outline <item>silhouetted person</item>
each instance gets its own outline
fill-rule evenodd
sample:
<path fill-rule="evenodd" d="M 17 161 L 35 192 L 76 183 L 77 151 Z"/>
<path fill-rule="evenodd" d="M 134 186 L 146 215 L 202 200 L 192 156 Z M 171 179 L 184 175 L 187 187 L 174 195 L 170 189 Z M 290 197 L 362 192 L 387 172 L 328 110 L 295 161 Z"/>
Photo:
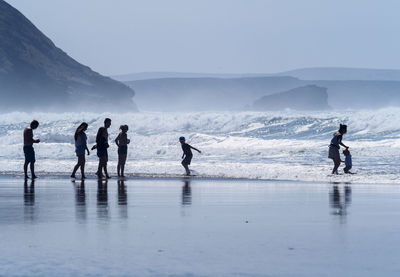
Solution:
<path fill-rule="evenodd" d="M 24 174 L 26 179 L 29 178 L 27 172 L 28 165 L 30 164 L 31 174 L 32 179 L 34 179 L 38 177 L 35 175 L 34 166 L 36 160 L 35 157 L 35 152 L 33 146 L 34 143 L 38 143 L 41 141 L 38 139 L 34 139 L 33 136 L 33 130 L 34 130 L 39 126 L 39 122 L 37 120 L 33 120 L 30 124 L 30 126 L 26 128 L 25 129 L 23 135 L 24 141 L 24 145 L 23 149 L 25 157 L 24 170 Z"/>
<path fill-rule="evenodd" d="M 108 133 L 107 129 L 111 126 L 111 119 L 107 118 L 104 121 L 104 127 L 100 127 L 97 133 L 96 140 L 96 144 L 92 149 L 92 150 L 96 148 L 97 148 L 97 155 L 99 159 L 98 172 L 97 170 L 96 174 L 99 178 L 103 178 L 104 176 L 102 173 L 103 169 L 105 174 L 105 178 L 110 178 L 107 171 L 108 153 L 109 144 L 108 143 Z"/>
<path fill-rule="evenodd" d="M 340 165 L 341 161 L 339 150 L 340 150 L 340 145 L 348 149 L 349 147 L 343 144 L 342 141 L 343 135 L 347 133 L 347 125 L 344 125 L 340 124 L 340 126 L 339 130 L 335 133 L 333 135 L 329 148 L 329 153 L 328 158 L 332 159 L 334 163 L 334 167 L 332 171 L 332 174 L 338 174 L 338 169 Z"/>
<path fill-rule="evenodd" d="M 188 180 L 185 180 L 184 182 L 184 186 L 182 188 L 182 206 L 191 205 L 191 201 L 192 199 L 190 183 Z"/>
<path fill-rule="evenodd" d="M 191 149 L 193 149 L 200 153 L 201 153 L 201 151 L 193 147 L 185 142 L 185 136 L 184 138 L 183 136 L 179 138 L 179 141 L 181 144 L 183 152 L 182 159 L 183 159 L 181 163 L 185 169 L 187 177 L 188 176 L 190 176 L 190 171 L 188 166 L 190 165 L 193 155 Z"/>
<path fill-rule="evenodd" d="M 350 170 L 352 167 L 352 157 L 349 150 L 347 149 L 346 148 L 343 152 L 343 153 L 345 156 L 345 165 L 344 172 L 349 174 L 353 174 L 350 171 Z"/>
<path fill-rule="evenodd" d="M 87 151 L 87 155 L 90 155 L 89 148 L 88 150 L 87 143 L 87 137 L 85 133 L 88 127 L 88 123 L 84 122 L 80 124 L 76 130 L 74 137 L 75 143 L 75 151 L 78 158 L 78 161 L 73 170 L 72 175 L 71 173 L 71 178 L 75 178 L 75 174 L 79 167 L 81 168 L 81 180 L 85 179 L 85 150 Z"/>
<path fill-rule="evenodd" d="M 117 169 L 118 177 L 125 177 L 124 174 L 124 170 L 127 157 L 127 153 L 128 145 L 130 141 L 127 137 L 128 125 L 121 125 L 120 128 L 121 131 L 115 140 L 115 142 L 118 147 L 118 162 Z"/>

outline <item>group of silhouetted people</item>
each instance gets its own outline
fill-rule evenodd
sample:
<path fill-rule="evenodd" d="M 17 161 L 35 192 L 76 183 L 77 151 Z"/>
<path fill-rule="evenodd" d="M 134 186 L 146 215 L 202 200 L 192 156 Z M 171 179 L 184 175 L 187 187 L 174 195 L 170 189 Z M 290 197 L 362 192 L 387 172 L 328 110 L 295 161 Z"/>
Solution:
<path fill-rule="evenodd" d="M 349 174 L 352 167 L 352 158 L 348 147 L 342 141 L 343 135 L 347 133 L 347 125 L 340 124 L 339 130 L 333 134 L 329 148 L 329 153 L 328 157 L 333 160 L 334 164 L 332 174 L 338 174 L 338 168 L 343 161 L 345 164 L 344 172 Z M 90 150 L 96 149 L 99 160 L 98 168 L 96 175 L 100 178 L 110 178 L 107 170 L 109 141 L 108 140 L 108 130 L 111 125 L 111 119 L 107 117 L 104 121 L 104 126 L 99 128 L 96 137 L 96 143 Z M 88 123 L 84 122 L 77 127 L 74 137 L 75 145 L 75 151 L 78 158 L 78 161 L 73 170 L 70 178 L 76 178 L 75 174 L 80 167 L 81 170 L 81 178 L 85 180 L 85 154 L 90 155 L 90 151 L 87 145 L 87 137 L 85 133 L 88 127 Z M 33 120 L 30 124 L 24 131 L 24 145 L 23 149 L 25 157 L 24 170 L 25 178 L 28 178 L 27 169 L 30 164 L 32 179 L 38 178 L 35 174 L 35 152 L 33 146 L 34 143 L 39 143 L 41 140 L 33 138 L 33 132 L 39 125 L 38 120 Z M 118 147 L 118 160 L 117 171 L 118 177 L 124 177 L 125 164 L 127 159 L 128 147 L 130 140 L 127 136 L 128 125 L 120 125 L 120 132 L 115 140 L 115 142 Z M 183 152 L 181 165 L 185 168 L 186 175 L 190 175 L 189 167 L 193 156 L 191 149 L 201 153 L 201 151 L 186 143 L 185 137 L 182 136 L 178 139 L 181 144 Z M 339 152 L 341 146 L 345 147 L 343 153 L 345 156 L 345 161 L 342 160 Z"/>
<path fill-rule="evenodd" d="M 96 143 L 91 149 L 92 151 L 96 149 L 98 158 L 99 158 L 98 169 L 96 173 L 99 179 L 104 178 L 110 179 L 107 168 L 108 158 L 108 150 L 109 146 L 108 139 L 108 130 L 111 125 L 111 119 L 107 117 L 104 121 L 104 126 L 99 128 L 96 137 Z M 77 163 L 74 168 L 70 178 L 76 178 L 76 173 L 79 168 L 81 169 L 81 178 L 85 180 L 85 154 L 90 155 L 90 152 L 87 143 L 87 137 L 86 132 L 88 128 L 88 124 L 84 122 L 77 127 L 74 135 L 75 147 L 75 152 L 78 159 Z M 25 157 L 24 170 L 24 175 L 26 179 L 29 178 L 27 171 L 28 166 L 30 163 L 31 175 L 32 179 L 37 178 L 34 165 L 36 160 L 33 145 L 35 143 L 39 143 L 41 140 L 33 138 L 33 130 L 37 129 L 39 125 L 38 120 L 33 120 L 30 125 L 24 131 L 24 146 L 23 148 Z M 118 177 L 125 177 L 124 173 L 130 139 L 128 139 L 127 133 L 129 129 L 128 125 L 120 125 L 120 132 L 116 138 L 115 142 L 118 148 L 118 160 L 117 171 Z M 182 165 L 185 169 L 186 175 L 190 175 L 189 165 L 190 165 L 193 155 L 191 148 L 201 153 L 201 151 L 187 144 L 184 137 L 180 137 L 179 140 L 181 144 L 183 152 L 182 161 Z"/>

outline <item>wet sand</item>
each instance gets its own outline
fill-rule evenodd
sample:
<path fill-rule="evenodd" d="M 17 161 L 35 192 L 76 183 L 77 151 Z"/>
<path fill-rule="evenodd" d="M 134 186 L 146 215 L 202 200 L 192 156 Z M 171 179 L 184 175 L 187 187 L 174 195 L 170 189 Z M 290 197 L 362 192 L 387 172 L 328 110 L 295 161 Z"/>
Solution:
<path fill-rule="evenodd" d="M 38 179 L 33 185 L 29 180 L 25 185 L 23 179 L 3 175 L 0 179 L 0 276 L 297 276 L 400 276 L 400 266 L 398 262 L 400 237 L 400 185 L 325 184 L 292 182 L 196 179 L 157 179 L 141 178 L 119 182 L 115 179 L 100 183 L 93 179 L 72 183 L 69 179 L 51 178 Z"/>

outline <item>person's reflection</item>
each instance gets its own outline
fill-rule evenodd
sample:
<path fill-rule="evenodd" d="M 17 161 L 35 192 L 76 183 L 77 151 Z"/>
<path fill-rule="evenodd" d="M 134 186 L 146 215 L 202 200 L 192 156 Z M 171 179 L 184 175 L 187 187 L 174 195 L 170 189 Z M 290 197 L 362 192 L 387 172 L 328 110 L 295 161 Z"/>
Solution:
<path fill-rule="evenodd" d="M 186 206 L 191 205 L 192 201 L 191 189 L 190 185 L 190 181 L 188 180 L 184 180 L 184 186 L 182 188 L 182 206 Z"/>
<path fill-rule="evenodd" d="M 97 201 L 97 214 L 98 218 L 103 219 L 108 219 L 108 194 L 107 187 L 108 181 L 106 180 L 99 179 L 98 182 Z"/>
<path fill-rule="evenodd" d="M 85 222 L 86 220 L 86 213 L 87 215 L 86 206 L 86 199 L 85 186 L 85 182 L 83 179 L 79 184 L 78 181 L 75 185 L 75 190 L 76 210 L 76 217 L 78 221 Z"/>
<path fill-rule="evenodd" d="M 341 194 L 340 189 L 337 183 L 333 183 L 335 184 L 330 192 L 330 202 L 332 209 L 332 214 L 334 215 L 338 215 L 344 218 L 347 214 L 347 209 L 351 204 L 351 195 L 352 193 L 351 188 L 347 182 L 345 186 L 344 185 L 344 190 Z"/>
<path fill-rule="evenodd" d="M 35 219 L 35 180 L 34 182 L 33 178 L 28 186 L 28 181 L 29 180 L 25 179 L 24 184 L 24 215 L 26 220 L 34 221 Z"/>
<path fill-rule="evenodd" d="M 126 218 L 128 217 L 127 210 L 127 192 L 124 180 L 118 180 L 118 203 L 120 215 L 121 218 Z"/>

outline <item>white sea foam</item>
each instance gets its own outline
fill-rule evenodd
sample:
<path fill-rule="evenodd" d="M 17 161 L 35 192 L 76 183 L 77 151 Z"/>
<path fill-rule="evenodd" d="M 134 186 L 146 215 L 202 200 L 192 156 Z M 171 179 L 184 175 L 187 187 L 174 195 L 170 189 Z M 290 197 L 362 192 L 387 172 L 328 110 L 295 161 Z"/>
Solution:
<path fill-rule="evenodd" d="M 110 130 L 110 168 L 114 169 L 117 158 L 117 150 L 113 140 L 118 135 L 118 125 L 129 124 L 129 135 L 132 142 L 129 148 L 126 172 L 154 174 L 182 174 L 183 170 L 180 164 L 181 150 L 177 137 L 185 135 L 189 143 L 201 149 L 203 154 L 194 154 L 192 169 L 202 175 L 225 177 L 321 181 L 379 182 L 391 183 L 399 181 L 400 133 L 400 109 L 391 108 L 377 111 L 303 112 L 214 112 L 168 113 L 147 112 L 123 114 L 106 114 L 74 113 L 55 114 L 37 113 L 33 114 L 21 113 L 3 114 L 0 119 L 0 164 L 2 172 L 20 172 L 23 160 L 22 143 L 22 131 L 34 117 L 41 123 L 34 135 L 43 142 L 35 146 L 37 158 L 37 169 L 42 172 L 70 173 L 76 158 L 74 153 L 73 136 L 76 127 L 83 121 L 89 122 L 88 138 L 89 144 L 93 144 L 97 130 L 107 116 L 113 120 Z M 333 133 L 337 130 L 339 123 L 348 123 L 348 133 L 344 138 L 344 142 L 349 145 L 352 153 L 355 175 L 328 176 L 333 162 L 327 158 L 327 148 Z M 94 151 L 88 158 L 88 171 L 95 171 L 97 159 Z"/>

